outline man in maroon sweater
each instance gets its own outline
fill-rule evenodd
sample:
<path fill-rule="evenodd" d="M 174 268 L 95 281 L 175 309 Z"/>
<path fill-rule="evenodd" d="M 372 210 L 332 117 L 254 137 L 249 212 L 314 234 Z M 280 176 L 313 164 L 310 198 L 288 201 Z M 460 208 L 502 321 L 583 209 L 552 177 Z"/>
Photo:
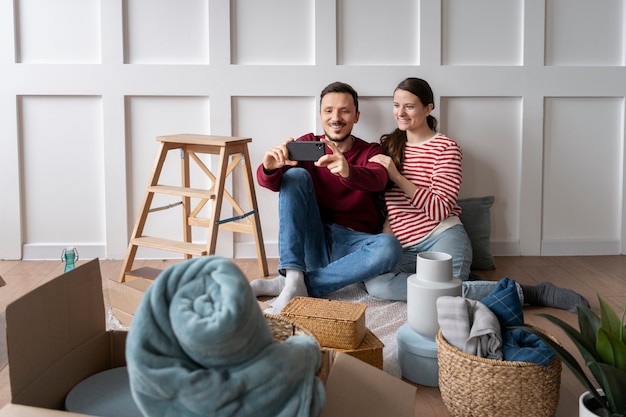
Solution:
<path fill-rule="evenodd" d="M 315 162 L 289 161 L 287 145 L 293 138 L 267 151 L 257 171 L 257 180 L 260 185 L 279 193 L 279 277 L 254 280 L 251 284 L 256 295 L 278 296 L 272 304 L 272 312 L 277 314 L 295 296 L 310 296 L 319 297 L 351 284 L 361 282 L 393 269 L 402 255 L 401 245 L 392 235 L 380 233 L 381 220 L 380 209 L 376 202 L 377 194 L 383 192 L 388 180 L 387 172 L 380 164 L 369 162 L 370 157 L 383 152 L 379 143 L 369 143 L 353 136 L 352 129 L 359 119 L 358 93 L 346 83 L 335 82 L 322 89 L 320 101 L 320 117 L 325 134 L 320 136 L 308 133 L 296 141 L 323 141 L 326 145 L 326 153 Z"/>

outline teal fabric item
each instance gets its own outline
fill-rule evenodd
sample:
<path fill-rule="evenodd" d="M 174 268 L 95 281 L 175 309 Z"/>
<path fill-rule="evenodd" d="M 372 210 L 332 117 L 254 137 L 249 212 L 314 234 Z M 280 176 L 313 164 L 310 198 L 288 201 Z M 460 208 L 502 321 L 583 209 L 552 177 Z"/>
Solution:
<path fill-rule="evenodd" d="M 491 252 L 490 245 L 491 221 L 490 214 L 490 210 L 495 200 L 494 196 L 486 196 L 473 198 L 459 199 L 456 203 L 461 207 L 462 211 L 459 217 L 470 239 L 473 253 L 472 260 L 471 269 L 476 270 L 494 270 L 496 267 L 495 260 Z"/>
<path fill-rule="evenodd" d="M 147 290 L 136 312 L 127 339 L 126 352 L 129 377 L 133 397 L 144 415 L 154 417 L 246 416 L 311 417 L 320 416 L 326 401 L 323 383 L 316 376 L 321 364 L 321 351 L 315 339 L 305 335 L 293 336 L 282 343 L 274 343 L 272 333 L 245 277 L 235 264 L 225 258 L 210 256 L 188 260 L 168 267 Z"/>

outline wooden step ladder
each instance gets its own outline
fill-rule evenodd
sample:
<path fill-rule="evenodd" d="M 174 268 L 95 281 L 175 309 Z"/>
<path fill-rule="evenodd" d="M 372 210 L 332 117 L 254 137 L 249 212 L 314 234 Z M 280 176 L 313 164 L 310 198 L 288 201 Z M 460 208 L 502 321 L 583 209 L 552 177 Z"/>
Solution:
<path fill-rule="evenodd" d="M 217 239 L 219 230 L 227 230 L 237 233 L 253 234 L 256 245 L 259 269 L 265 277 L 269 275 L 252 173 L 247 146 L 252 138 L 215 136 L 192 134 L 169 135 L 155 138 L 160 144 L 154 169 L 142 203 L 139 216 L 135 224 L 118 281 L 123 282 L 140 277 L 142 274 L 131 271 L 138 247 L 145 247 L 184 254 L 185 260 L 195 256 L 203 256 L 215 254 Z M 165 194 L 183 197 L 180 203 L 173 204 L 165 208 L 182 204 L 183 210 L 183 241 L 143 235 L 144 227 L 150 213 L 163 208 L 150 208 L 155 194 Z M 225 188 L 226 179 L 241 162 L 243 169 L 250 211 L 245 212 L 232 195 Z M 181 165 L 181 186 L 158 184 L 168 151 L 180 149 Z M 194 161 L 212 182 L 213 186 L 209 189 L 190 188 L 190 159 Z M 217 174 L 213 174 L 196 154 L 208 154 L 219 155 Z M 208 236 L 206 244 L 192 243 L 192 226 L 208 228 Z M 236 216 L 225 219 L 219 219 L 224 197 L 233 206 Z M 198 217 L 199 213 L 209 201 L 213 203 L 208 217 Z M 191 209 L 191 198 L 200 199 L 195 208 Z"/>

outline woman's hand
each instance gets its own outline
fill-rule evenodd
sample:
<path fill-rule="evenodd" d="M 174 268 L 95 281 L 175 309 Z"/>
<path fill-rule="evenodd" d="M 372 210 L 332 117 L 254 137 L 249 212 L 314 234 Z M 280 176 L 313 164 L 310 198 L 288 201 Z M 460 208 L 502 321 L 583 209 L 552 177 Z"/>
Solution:
<path fill-rule="evenodd" d="M 389 177 L 393 182 L 398 177 L 399 173 L 393 161 L 389 156 L 382 154 L 377 154 L 369 159 L 369 162 L 374 162 L 378 163 L 384 167 L 387 171 Z"/>
<path fill-rule="evenodd" d="M 393 161 L 389 156 L 382 154 L 377 154 L 369 159 L 369 161 L 378 163 L 383 166 L 387 170 L 388 174 L 390 180 L 398 186 L 408 197 L 412 197 L 414 195 L 418 188 L 417 186 L 403 176 L 397 169 Z"/>

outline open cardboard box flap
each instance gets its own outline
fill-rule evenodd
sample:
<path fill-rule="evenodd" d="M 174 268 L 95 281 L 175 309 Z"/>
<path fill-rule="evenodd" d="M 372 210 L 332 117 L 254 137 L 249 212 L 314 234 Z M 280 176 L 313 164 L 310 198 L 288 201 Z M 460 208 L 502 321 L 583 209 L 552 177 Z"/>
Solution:
<path fill-rule="evenodd" d="M 99 263 L 96 259 L 46 283 L 8 305 L 6 310 L 7 342 L 11 390 L 13 403 L 63 410 L 65 395 L 79 382 L 91 375 L 113 367 L 125 364 L 124 354 L 125 332 L 107 331 Z"/>
<path fill-rule="evenodd" d="M 9 305 L 6 310 L 7 340 L 12 403 L 0 411 L 0 416 L 57 416 L 59 412 L 44 409 L 63 410 L 66 395 L 77 383 L 94 374 L 114 367 L 126 365 L 124 354 L 126 331 L 106 331 L 105 310 L 99 261 L 94 259 L 56 278 L 32 291 Z M 400 417 L 414 416 L 415 387 L 351 356 L 343 353 L 336 353 L 326 384 L 327 402 L 323 417 L 342 417 L 348 415 L 358 415 L 362 417 L 389 415 Z M 15 404 L 30 406 L 25 408 Z"/>

